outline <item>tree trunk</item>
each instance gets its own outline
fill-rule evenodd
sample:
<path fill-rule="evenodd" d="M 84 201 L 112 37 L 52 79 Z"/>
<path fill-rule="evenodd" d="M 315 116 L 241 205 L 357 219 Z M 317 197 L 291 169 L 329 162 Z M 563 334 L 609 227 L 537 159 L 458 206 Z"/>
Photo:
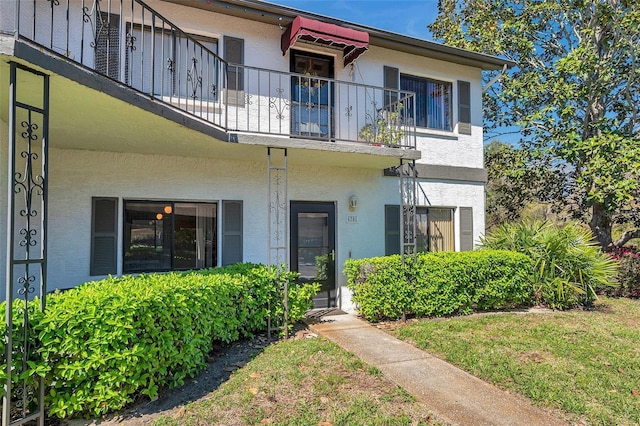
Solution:
<path fill-rule="evenodd" d="M 589 224 L 591 230 L 602 249 L 604 251 L 611 247 L 613 245 L 612 238 L 612 226 L 611 221 L 602 204 L 600 203 L 595 203 L 592 208 L 592 218 Z"/>

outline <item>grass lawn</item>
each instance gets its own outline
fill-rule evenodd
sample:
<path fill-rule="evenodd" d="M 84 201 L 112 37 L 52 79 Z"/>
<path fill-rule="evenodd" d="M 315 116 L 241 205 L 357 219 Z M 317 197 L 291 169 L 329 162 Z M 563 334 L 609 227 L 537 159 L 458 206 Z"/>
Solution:
<path fill-rule="evenodd" d="M 485 315 L 421 321 L 396 329 L 394 334 L 502 388 L 515 391 L 532 399 L 536 404 L 565 411 L 569 421 L 603 425 L 640 425 L 640 300 L 601 298 L 594 311 L 580 311 L 519 314 L 514 313 Z"/>
<path fill-rule="evenodd" d="M 229 380 L 209 395 L 206 400 L 189 404 L 179 417 L 163 417 L 155 420 L 154 425 L 265 425 L 317 425 L 321 426 L 344 425 L 425 425 L 437 424 L 429 410 L 400 388 L 383 378 L 379 370 L 364 363 L 356 357 L 323 338 L 294 341 L 290 340 L 270 346 L 243 368 L 233 373 Z"/>

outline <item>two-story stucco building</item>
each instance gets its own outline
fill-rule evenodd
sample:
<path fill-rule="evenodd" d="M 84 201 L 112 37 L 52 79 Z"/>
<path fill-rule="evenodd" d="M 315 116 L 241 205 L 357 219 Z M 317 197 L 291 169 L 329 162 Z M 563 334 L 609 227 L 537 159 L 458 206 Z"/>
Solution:
<path fill-rule="evenodd" d="M 315 305 L 352 307 L 341 269 L 344 260 L 418 250 L 470 250 L 484 230 L 484 184 L 481 71 L 502 69 L 508 61 L 255 0 L 53 0 L 0 2 L 0 188 L 0 236 L 2 279 L 16 290 L 34 288 L 46 277 L 47 289 L 66 288 L 109 275 L 202 268 L 239 262 L 284 263 L 307 279 L 324 283 Z"/>

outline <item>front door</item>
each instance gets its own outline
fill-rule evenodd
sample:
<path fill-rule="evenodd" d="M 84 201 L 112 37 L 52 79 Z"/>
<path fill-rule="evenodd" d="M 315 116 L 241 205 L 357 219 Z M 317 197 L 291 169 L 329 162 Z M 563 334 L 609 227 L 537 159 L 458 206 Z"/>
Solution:
<path fill-rule="evenodd" d="M 319 293 L 313 298 L 314 308 L 336 307 L 335 258 L 335 204 L 331 202 L 295 202 L 291 201 L 291 269 L 300 274 L 299 281 L 304 282 L 318 282 L 321 286 Z"/>
<path fill-rule="evenodd" d="M 330 81 L 333 77 L 334 61 L 332 57 L 292 50 L 291 57 L 291 72 L 296 73 L 292 78 L 292 96 L 291 105 L 292 135 L 296 136 L 313 138 L 328 139 L 332 137 L 333 125 L 332 109 L 333 103 L 333 86 Z"/>

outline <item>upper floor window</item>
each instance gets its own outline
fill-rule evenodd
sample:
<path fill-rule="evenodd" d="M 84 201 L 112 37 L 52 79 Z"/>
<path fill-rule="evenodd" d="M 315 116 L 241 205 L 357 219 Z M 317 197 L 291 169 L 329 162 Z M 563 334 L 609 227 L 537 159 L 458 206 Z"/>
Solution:
<path fill-rule="evenodd" d="M 416 105 L 415 118 L 417 127 L 421 127 L 440 130 L 452 131 L 452 84 L 449 82 L 445 82 L 404 74 L 400 74 L 400 89 L 411 91 L 416 93 Z"/>

